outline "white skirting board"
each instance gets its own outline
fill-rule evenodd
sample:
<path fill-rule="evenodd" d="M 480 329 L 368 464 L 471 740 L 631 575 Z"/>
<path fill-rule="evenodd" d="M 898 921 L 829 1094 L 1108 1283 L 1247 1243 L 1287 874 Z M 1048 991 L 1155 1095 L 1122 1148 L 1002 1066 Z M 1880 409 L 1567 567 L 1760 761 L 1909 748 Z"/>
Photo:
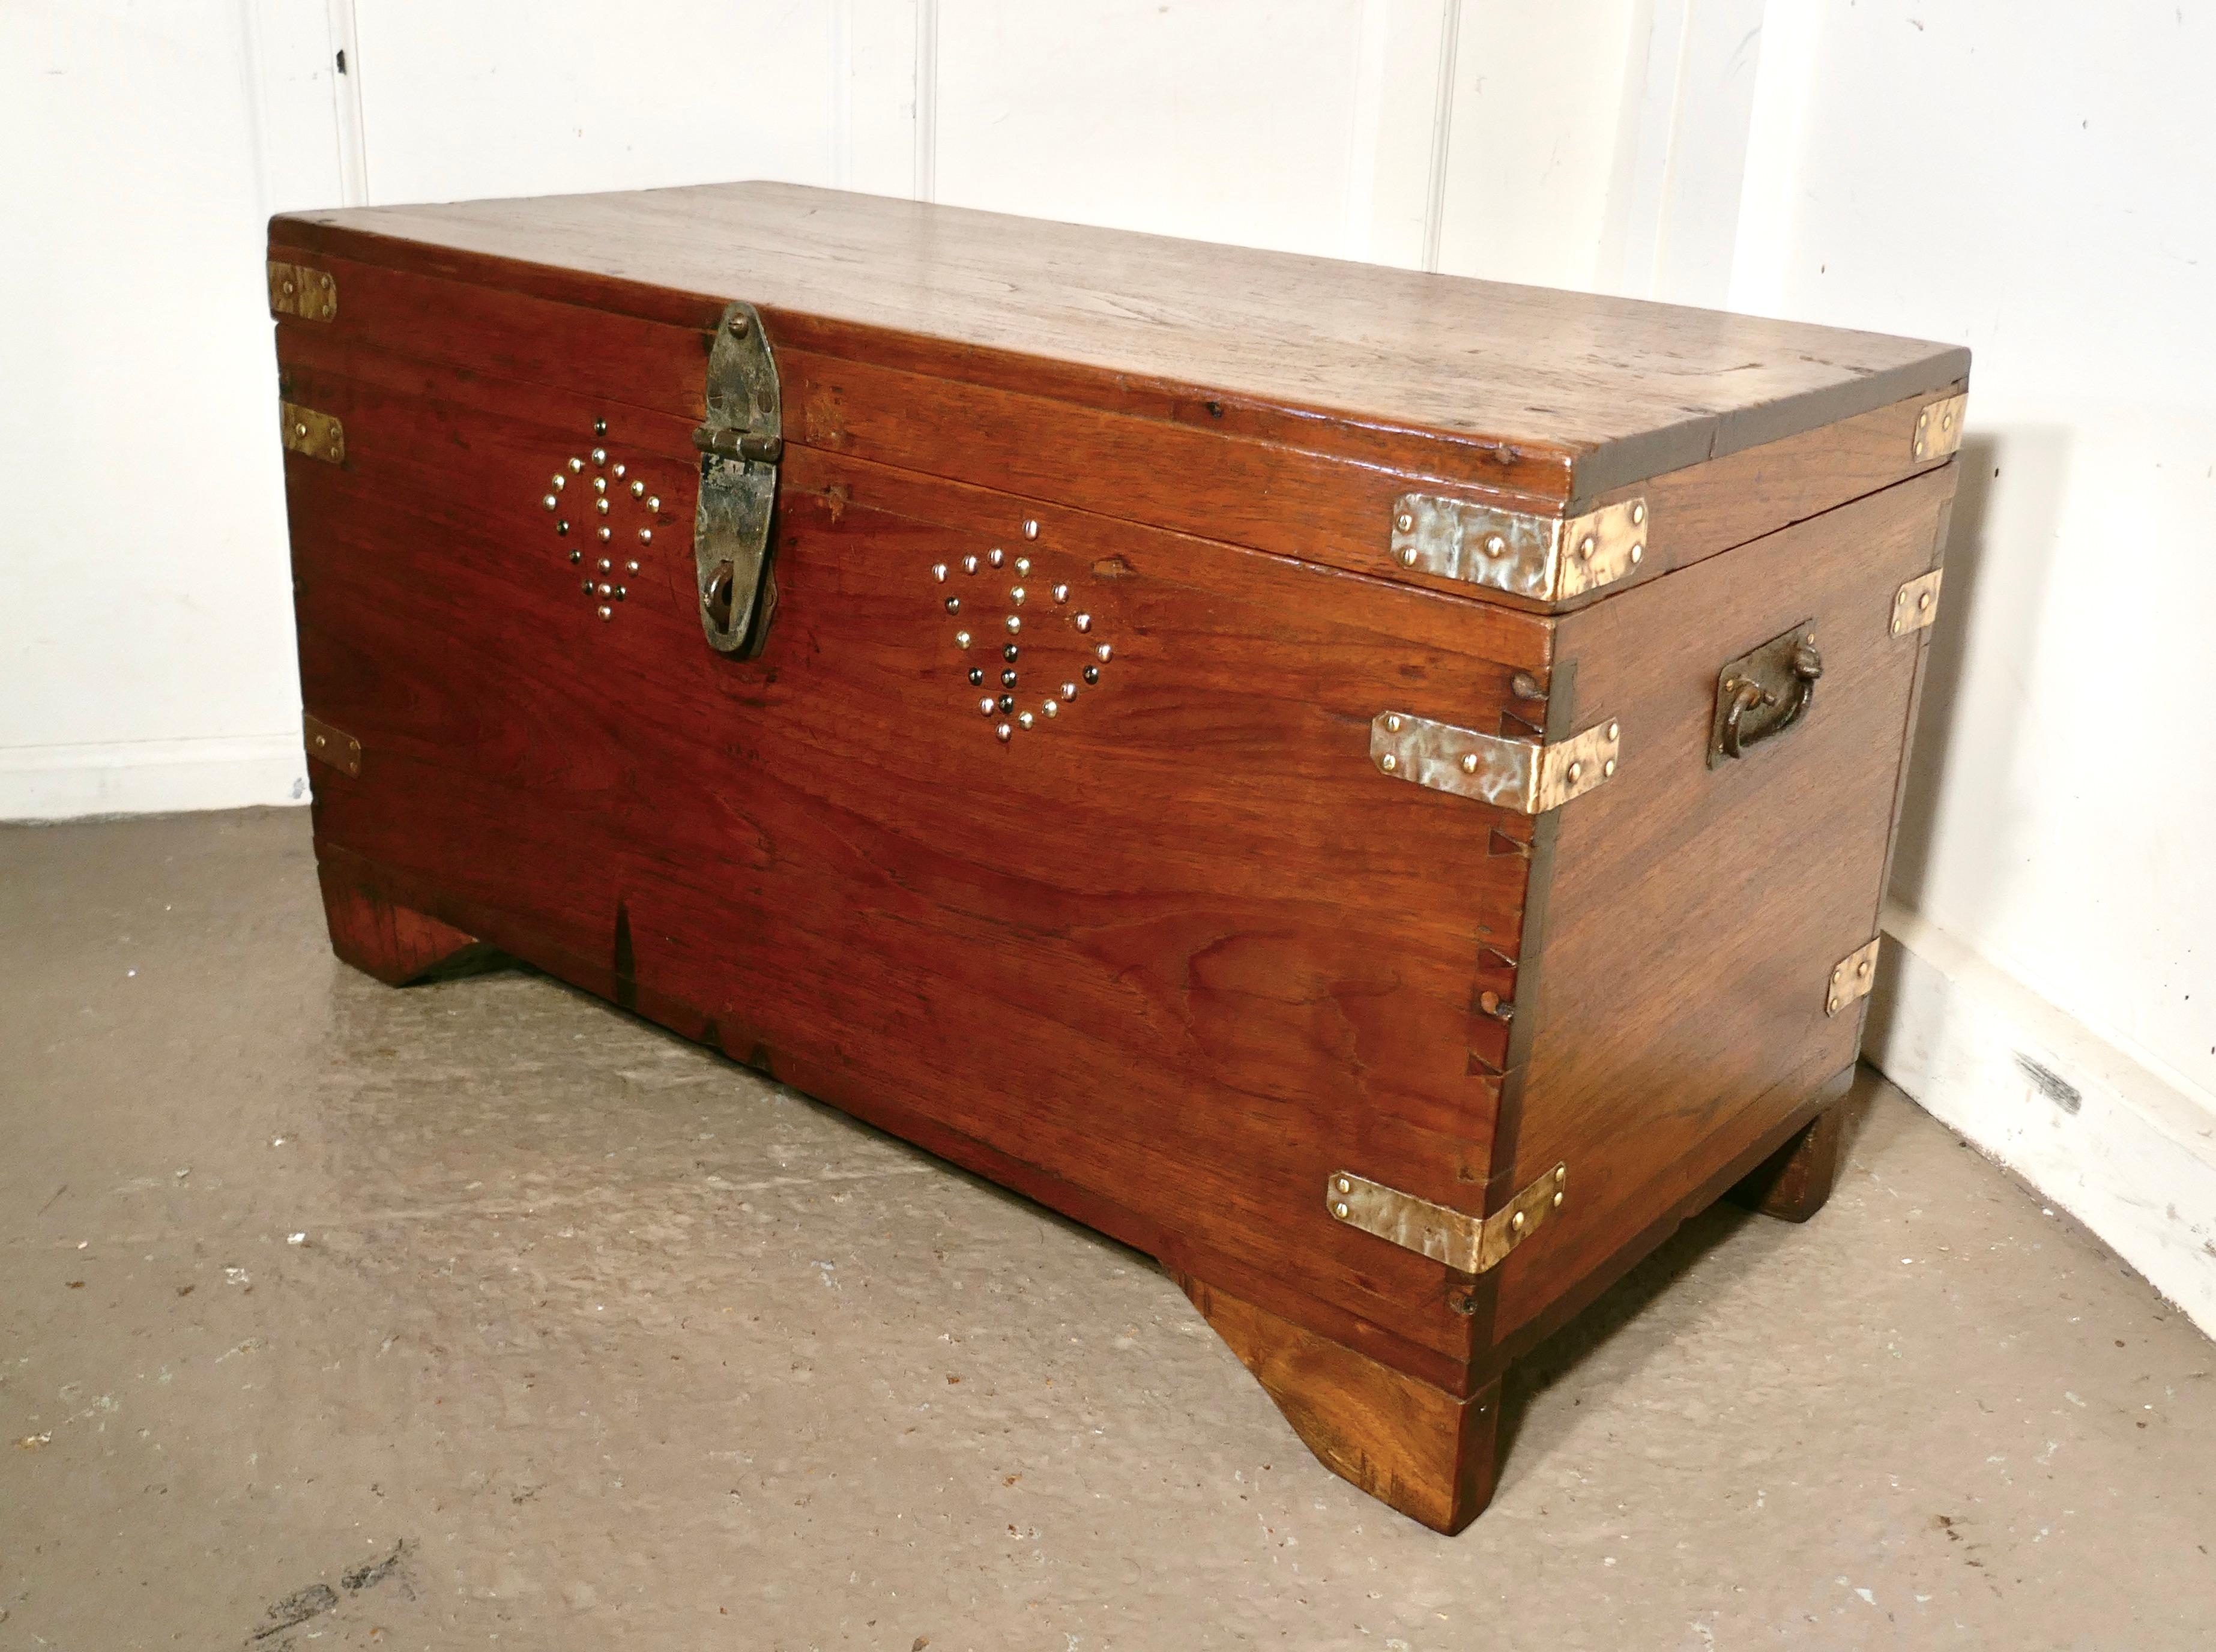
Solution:
<path fill-rule="evenodd" d="M 2216 1336 L 2216 1100 L 2143 1065 L 1919 915 L 1889 903 L 1881 921 L 1888 937 L 1865 1035 L 1865 1057 L 1932 1115 L 2086 1225 L 2207 1333 Z"/>
<path fill-rule="evenodd" d="M 0 747 L 0 820 L 47 821 L 114 815 L 175 813 L 307 802 L 310 791 L 301 737 L 297 730 L 280 734 L 65 746 Z"/>

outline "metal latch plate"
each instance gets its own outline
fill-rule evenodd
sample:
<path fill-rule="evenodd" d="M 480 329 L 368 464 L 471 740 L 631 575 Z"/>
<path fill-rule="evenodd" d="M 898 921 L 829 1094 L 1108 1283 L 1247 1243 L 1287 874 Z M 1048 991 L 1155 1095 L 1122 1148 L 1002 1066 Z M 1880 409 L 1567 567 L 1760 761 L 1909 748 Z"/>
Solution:
<path fill-rule="evenodd" d="M 1874 937 L 1839 961 L 1831 973 L 1827 991 L 1825 1009 L 1828 1016 L 1836 1016 L 1855 1000 L 1868 996 L 1874 987 L 1874 972 L 1881 937 Z"/>
<path fill-rule="evenodd" d="M 1506 739 L 1398 711 L 1378 714 L 1371 725 L 1370 755 L 1378 770 L 1389 776 L 1534 816 L 1558 808 L 1613 777 L 1620 763 L 1619 723 L 1613 720 L 1594 726 L 1562 742 L 1548 745 Z"/>
<path fill-rule="evenodd" d="M 338 306 L 338 292 L 333 274 L 312 267 L 272 260 L 268 262 L 269 305 L 273 316 L 290 315 L 313 321 L 329 322 L 335 318 Z"/>
<path fill-rule="evenodd" d="M 1937 568 L 1901 585 L 1893 601 L 1890 627 L 1892 635 L 1898 636 L 1931 625 L 1937 617 L 1939 597 L 1944 568 Z"/>
<path fill-rule="evenodd" d="M 360 774 L 362 751 L 360 740 L 310 714 L 304 714 L 305 742 L 308 756 L 339 769 L 352 777 Z"/>
<path fill-rule="evenodd" d="M 345 435 L 341 420 L 296 403 L 280 402 L 282 439 L 286 450 L 328 463 L 342 464 L 345 457 Z"/>
<path fill-rule="evenodd" d="M 1912 439 L 1912 457 L 1917 462 L 1931 462 L 1951 456 L 1959 451 L 1962 439 L 1967 402 L 1967 392 L 1930 403 L 1920 411 Z"/>
<path fill-rule="evenodd" d="M 1326 1208 L 1336 1220 L 1473 1275 L 1491 1270 L 1533 1233 L 1565 1202 L 1567 1165 L 1559 1163 L 1493 1215 L 1483 1219 L 1414 1196 L 1342 1170 L 1328 1179 L 1326 1188 Z"/>
<path fill-rule="evenodd" d="M 1543 517 L 1475 502 L 1413 493 L 1401 495 L 1394 502 L 1390 544 L 1394 562 L 1404 568 L 1547 602 L 1572 597 L 1619 580 L 1644 559 L 1648 509 L 1644 497 L 1621 501 L 1573 519 Z"/>
<path fill-rule="evenodd" d="M 711 647 L 728 654 L 759 650 L 768 611 L 770 532 L 781 453 L 781 399 L 777 369 L 758 313 L 750 304 L 728 304 L 711 348 L 705 396 L 707 417 L 692 437 L 703 457 L 695 527 L 695 549 L 702 629 Z"/>

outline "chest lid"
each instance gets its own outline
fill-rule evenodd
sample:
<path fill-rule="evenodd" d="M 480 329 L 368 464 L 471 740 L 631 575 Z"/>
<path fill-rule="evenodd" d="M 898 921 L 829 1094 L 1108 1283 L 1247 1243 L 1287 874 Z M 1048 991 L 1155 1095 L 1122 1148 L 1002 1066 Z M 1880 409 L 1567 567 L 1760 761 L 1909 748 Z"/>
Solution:
<path fill-rule="evenodd" d="M 1542 611 L 1573 607 L 1948 461 L 1959 440 L 1967 350 L 1899 338 L 1035 220 L 781 184 L 741 185 L 286 215 L 271 224 L 273 304 L 281 323 L 404 353 L 468 348 L 469 326 L 409 329 L 397 304 L 350 302 L 349 290 L 405 279 L 418 306 L 448 304 L 497 332 L 493 298 L 509 293 L 549 314 L 614 318 L 581 351 L 496 341 L 471 369 L 561 385 L 698 421 L 707 415 L 708 355 L 729 304 L 751 305 L 777 359 L 785 439 L 1365 574 Z M 314 288 L 313 307 L 277 302 L 279 269 Z"/>

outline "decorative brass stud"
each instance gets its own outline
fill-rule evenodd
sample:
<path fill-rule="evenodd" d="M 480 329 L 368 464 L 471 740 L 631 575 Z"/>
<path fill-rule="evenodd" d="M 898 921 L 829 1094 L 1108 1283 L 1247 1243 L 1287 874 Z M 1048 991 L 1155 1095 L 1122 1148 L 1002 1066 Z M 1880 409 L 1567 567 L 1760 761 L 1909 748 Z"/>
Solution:
<path fill-rule="evenodd" d="M 1026 540 L 1037 540 L 1039 531 L 1039 525 L 1037 520 L 1026 519 L 1022 525 L 1022 532 Z"/>
<path fill-rule="evenodd" d="M 1066 601 L 1068 593 L 1068 584 L 1056 583 L 1052 588 L 1053 599 L 1058 604 Z"/>
<path fill-rule="evenodd" d="M 970 632 L 965 630 L 957 631 L 956 639 L 958 647 L 965 650 L 970 647 L 972 639 Z"/>
<path fill-rule="evenodd" d="M 596 493 L 606 493 L 607 486 L 607 481 L 606 477 L 595 476 L 593 480 L 593 486 Z"/>
<path fill-rule="evenodd" d="M 545 508 L 550 512 L 556 510 L 559 503 L 557 496 L 551 493 L 544 496 L 542 502 Z M 301 427 L 305 432 L 305 427 Z"/>
<path fill-rule="evenodd" d="M 606 514 L 610 508 L 608 501 L 603 496 L 594 501 L 596 509 L 600 513 Z"/>
<path fill-rule="evenodd" d="M 1021 627 L 1020 617 L 1012 614 L 1007 616 L 1005 623 L 1007 629 L 1011 633 L 1019 631 Z"/>
<path fill-rule="evenodd" d="M 1015 570 L 1019 576 L 1027 576 L 1031 571 L 1031 560 L 1026 556 L 1019 556 L 1014 565 Z"/>
<path fill-rule="evenodd" d="M 1033 728 L 1035 720 L 1033 715 L 1027 710 L 1018 715 L 1017 722 L 1022 728 L 1028 730 Z"/>
<path fill-rule="evenodd" d="M 1026 588 L 1019 585 L 1011 588 L 1011 599 L 1017 605 L 1022 605 L 1026 598 Z"/>
<path fill-rule="evenodd" d="M 643 497 L 645 491 L 644 483 L 641 481 L 634 479 L 631 484 L 631 489 L 632 495 L 636 498 Z M 620 466 L 618 472 L 620 473 Z"/>
<path fill-rule="evenodd" d="M 1080 633 L 1088 632 L 1091 627 L 1092 618 L 1088 612 L 1080 612 L 1073 617 L 1073 623 Z"/>
<path fill-rule="evenodd" d="M 625 566 L 627 573 L 636 574 L 640 571 L 640 564 L 636 559 L 627 561 Z"/>
<path fill-rule="evenodd" d="M 996 546 L 988 552 L 987 560 L 991 567 L 997 568 L 1002 565 L 1005 553 Z"/>
<path fill-rule="evenodd" d="M 935 581 L 943 582 L 946 580 L 948 574 L 947 566 L 942 562 L 933 566 L 932 572 Z"/>
<path fill-rule="evenodd" d="M 1050 718 L 1058 716 L 1059 704 L 1056 700 L 1050 698 L 1043 703 L 1042 709 L 1043 715 Z"/>
<path fill-rule="evenodd" d="M 1011 725 L 1006 722 L 1001 722 L 996 726 L 995 734 L 1003 743 L 1011 740 L 1013 732 Z"/>
<path fill-rule="evenodd" d="M 965 574 L 975 574 L 978 567 L 978 558 L 973 555 L 963 556 L 961 565 Z"/>
<path fill-rule="evenodd" d="M 597 610 L 599 617 L 605 622 L 612 618 L 612 607 L 602 604 Z"/>
<path fill-rule="evenodd" d="M 569 470 L 573 473 L 582 472 L 585 462 L 581 458 L 572 457 L 567 462 Z"/>
<path fill-rule="evenodd" d="M 620 462 L 612 466 L 612 474 L 618 478 L 623 478 L 626 473 L 626 466 Z"/>
<path fill-rule="evenodd" d="M 607 455 L 605 449 L 596 447 L 592 451 L 591 455 L 592 462 L 597 466 L 606 464 Z"/>
<path fill-rule="evenodd" d="M 1112 651 L 1110 644 L 1103 643 L 1097 648 L 1096 652 L 1099 660 L 1104 663 L 1111 660 Z"/>

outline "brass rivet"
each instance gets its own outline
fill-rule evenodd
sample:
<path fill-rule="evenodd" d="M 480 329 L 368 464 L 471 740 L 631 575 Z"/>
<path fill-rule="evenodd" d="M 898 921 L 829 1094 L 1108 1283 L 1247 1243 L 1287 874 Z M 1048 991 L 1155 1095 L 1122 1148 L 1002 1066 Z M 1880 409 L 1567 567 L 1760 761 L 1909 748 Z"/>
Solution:
<path fill-rule="evenodd" d="M 1487 537 L 1484 543 L 1484 550 L 1487 556 L 1497 558 L 1505 555 L 1506 544 L 1504 537 L 1496 533 Z"/>
<path fill-rule="evenodd" d="M 1920 595 L 1918 599 L 1918 610 L 1928 610 L 1932 606 L 1934 599 L 1930 593 L 1927 591 Z"/>
<path fill-rule="evenodd" d="M 1567 1168 L 1565 1164 L 1558 1164 L 1554 1171 L 1554 1178 L 1558 1184 L 1566 1182 L 1567 1174 Z"/>
<path fill-rule="evenodd" d="M 319 749 L 324 748 L 328 743 L 327 737 L 319 734 L 315 738 L 315 745 Z"/>
<path fill-rule="evenodd" d="M 1397 514 L 1395 520 L 1396 531 L 1405 533 L 1411 531 L 1414 525 L 1414 519 L 1412 513 L 1404 510 Z"/>
<path fill-rule="evenodd" d="M 1604 777 L 1612 777 L 1617 768 L 1617 760 L 1610 758 L 1604 762 L 1603 771 Z"/>
<path fill-rule="evenodd" d="M 1866 960 L 1858 964 L 1856 972 L 1858 978 L 1868 979 L 1872 972 L 1872 963 Z"/>
<path fill-rule="evenodd" d="M 1335 1205 L 1333 1208 L 1334 1213 L 1339 1219 L 1345 1219 L 1349 1216 L 1349 1207 L 1344 1201 Z"/>
<path fill-rule="evenodd" d="M 1479 765 L 1479 759 L 1474 752 L 1465 754 L 1461 760 L 1461 768 L 1465 774 L 1475 774 Z"/>
<path fill-rule="evenodd" d="M 1582 558 L 1589 558 L 1596 547 L 1596 538 L 1589 534 L 1581 538 L 1577 548 L 1578 555 Z"/>
<path fill-rule="evenodd" d="M 1643 501 L 1634 501 L 1631 507 L 1630 519 L 1634 525 L 1643 525 L 1646 519 L 1646 507 Z"/>
<path fill-rule="evenodd" d="M 1350 1178 L 1342 1176 L 1338 1178 L 1336 1183 L 1338 1191 L 1343 1194 L 1351 1193 L 1351 1182 Z"/>
<path fill-rule="evenodd" d="M 1643 544 L 1634 544 L 1631 548 L 1629 553 L 1629 561 L 1635 565 L 1643 559 Z"/>
<path fill-rule="evenodd" d="M 1924 457 L 1924 442 L 1919 438 L 1914 444 L 1913 451 L 1913 456 L 1917 458 Z"/>
<path fill-rule="evenodd" d="M 1953 413 L 1949 412 L 1942 415 L 1942 431 L 1951 430 L 1954 420 Z"/>
<path fill-rule="evenodd" d="M 1835 996 L 1827 1000 L 1827 1010 L 1834 1012 L 1839 1008 L 1839 1000 Z"/>
<path fill-rule="evenodd" d="M 1567 766 L 1567 776 L 1569 781 L 1574 783 L 1581 779 L 1583 770 L 1582 762 L 1573 761 Z"/>
<path fill-rule="evenodd" d="M 1404 549 L 1400 554 L 1400 560 L 1404 566 L 1413 567 L 1418 560 L 1418 552 L 1415 547 L 1410 546 Z"/>
<path fill-rule="evenodd" d="M 1402 726 L 1402 719 L 1397 715 L 1388 715 L 1386 719 L 1386 726 L 1389 732 L 1399 732 Z"/>
<path fill-rule="evenodd" d="M 1386 753 L 1380 759 L 1380 767 L 1388 773 L 1396 771 L 1398 767 L 1398 759 L 1393 753 Z"/>
<path fill-rule="evenodd" d="M 1619 724 L 1612 720 L 1606 728 L 1606 738 L 1611 740 L 1617 740 L 1619 734 Z"/>
<path fill-rule="evenodd" d="M 1510 1225 L 1511 1231 L 1520 1232 L 1525 1225 L 1526 1220 L 1524 1213 L 1520 1210 L 1512 1213 Z"/>
<path fill-rule="evenodd" d="M 734 336 L 743 337 L 748 333 L 750 325 L 748 317 L 744 313 L 737 313 L 731 316 L 727 323 L 728 331 Z"/>
<path fill-rule="evenodd" d="M 1563 1203 L 1565 1196 L 1563 1193 L 1557 1191 L 1552 1197 L 1552 1205 L 1558 1207 Z"/>
<path fill-rule="evenodd" d="M 1919 431 L 1924 429 L 1928 425 L 1930 416 L 1928 409 L 1919 414 L 1917 427 Z"/>

